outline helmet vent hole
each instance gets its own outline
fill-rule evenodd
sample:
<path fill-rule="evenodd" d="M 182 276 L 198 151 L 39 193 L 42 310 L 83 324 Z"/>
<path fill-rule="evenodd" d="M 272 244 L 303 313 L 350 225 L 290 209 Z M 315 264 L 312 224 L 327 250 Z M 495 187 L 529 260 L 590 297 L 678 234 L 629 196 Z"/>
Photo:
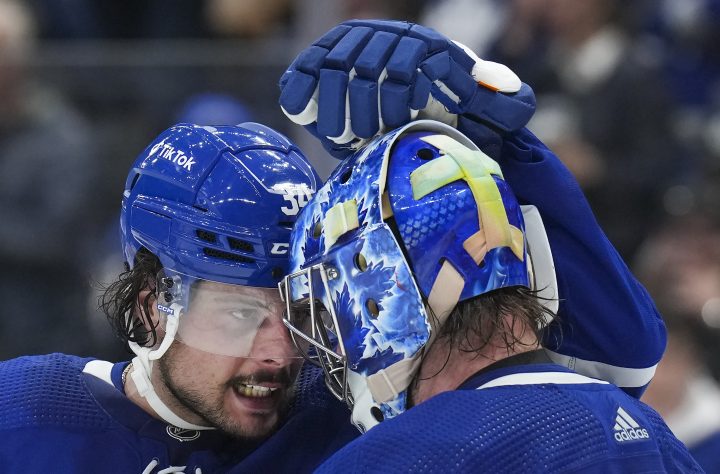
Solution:
<path fill-rule="evenodd" d="M 246 241 L 229 237 L 228 238 L 228 243 L 231 249 L 236 251 L 253 252 L 254 248 L 252 244 Z"/>
<path fill-rule="evenodd" d="M 342 174 L 340 178 L 340 182 L 343 184 L 347 183 L 352 175 L 352 169 L 348 169 Z"/>
<path fill-rule="evenodd" d="M 417 157 L 423 160 L 430 160 L 434 158 L 435 158 L 435 154 L 432 149 L 428 148 L 422 148 L 417 151 Z"/>
<path fill-rule="evenodd" d="M 363 254 L 361 253 L 357 253 L 354 257 L 354 264 L 357 269 L 361 272 L 362 272 L 366 271 L 368 266 L 367 261 Z"/>
<path fill-rule="evenodd" d="M 322 235 L 322 230 L 323 230 L 321 221 L 319 221 L 314 225 L 313 230 L 313 237 L 317 239 Z"/>
<path fill-rule="evenodd" d="M 376 406 L 372 406 L 370 411 L 372 416 L 376 421 L 380 422 L 384 421 L 384 416 L 380 408 Z"/>
<path fill-rule="evenodd" d="M 196 232 L 197 237 L 201 240 L 205 242 L 212 243 L 217 243 L 217 234 L 205 230 L 199 229 L 197 229 Z"/>
<path fill-rule="evenodd" d="M 276 267 L 272 269 L 271 274 L 272 278 L 280 280 L 284 275 L 284 273 L 282 269 L 278 267 Z"/>
<path fill-rule="evenodd" d="M 236 262 L 241 263 L 255 263 L 254 259 L 250 258 L 240 255 L 211 248 L 204 248 L 203 251 L 204 254 L 209 257 L 222 259 Z"/>
<path fill-rule="evenodd" d="M 132 190 L 135 186 L 140 177 L 140 173 L 136 173 L 130 185 L 129 189 Z"/>
<path fill-rule="evenodd" d="M 376 318 L 378 317 L 380 310 L 378 305 L 376 301 L 372 299 L 367 299 L 365 305 L 366 307 L 371 316 L 371 317 Z"/>

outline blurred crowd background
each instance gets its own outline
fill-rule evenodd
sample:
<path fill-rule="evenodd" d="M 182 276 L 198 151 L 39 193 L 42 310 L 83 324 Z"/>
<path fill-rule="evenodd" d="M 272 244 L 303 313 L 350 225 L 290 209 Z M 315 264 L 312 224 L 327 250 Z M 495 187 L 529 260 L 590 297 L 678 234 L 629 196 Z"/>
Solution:
<path fill-rule="evenodd" d="M 579 180 L 610 239 L 652 294 L 669 327 L 668 351 L 646 399 L 664 414 L 680 438 L 710 452 L 707 434 L 720 430 L 720 163 L 720 0 L 429 0 L 410 2 L 365 0 L 0 0 L 0 358 L 59 351 L 117 360 L 127 358 L 97 308 L 97 295 L 123 268 L 118 239 L 118 210 L 127 169 L 137 154 L 161 131 L 181 120 L 210 125 L 255 120 L 285 132 L 301 146 L 324 178 L 336 164 L 304 130 L 289 123 L 277 107 L 278 79 L 296 53 L 341 20 L 353 18 L 392 18 L 420 22 L 468 45 L 482 57 L 507 64 L 536 91 L 538 110 L 529 127 L 554 149 Z"/>

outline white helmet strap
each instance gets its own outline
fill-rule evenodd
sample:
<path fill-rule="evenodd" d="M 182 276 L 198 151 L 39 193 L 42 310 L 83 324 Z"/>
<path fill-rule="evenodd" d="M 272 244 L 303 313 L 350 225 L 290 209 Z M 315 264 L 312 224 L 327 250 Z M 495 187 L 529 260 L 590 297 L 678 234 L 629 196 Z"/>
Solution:
<path fill-rule="evenodd" d="M 153 388 L 151 377 L 153 362 L 163 356 L 174 340 L 177 331 L 181 306 L 173 304 L 173 315 L 168 317 L 164 336 L 160 346 L 156 349 L 141 346 L 134 342 L 129 342 L 129 346 L 136 356 L 132 361 L 132 370 L 130 375 L 138 391 L 138 394 L 144 398 L 161 419 L 179 428 L 195 430 L 211 430 L 216 428 L 193 424 L 184 420 L 176 414 L 162 401 Z"/>

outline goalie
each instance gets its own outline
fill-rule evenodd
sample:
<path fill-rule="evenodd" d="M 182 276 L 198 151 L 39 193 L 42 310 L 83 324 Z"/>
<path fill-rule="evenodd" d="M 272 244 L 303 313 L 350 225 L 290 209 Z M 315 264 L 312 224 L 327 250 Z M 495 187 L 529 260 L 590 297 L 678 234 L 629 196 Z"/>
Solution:
<path fill-rule="evenodd" d="M 365 472 L 379 467 L 390 470 L 477 472 L 577 472 L 636 471 L 702 472 L 654 411 L 629 394 L 638 396 L 649 381 L 664 344 L 664 328 L 649 298 L 600 231 L 577 185 L 560 161 L 523 126 L 533 111 L 532 93 L 505 69 L 483 63 L 436 33 L 408 23 L 359 21 L 339 25 L 298 57 L 282 80 L 281 104 L 287 115 L 319 137 L 333 155 L 346 157 L 301 215 L 291 238 L 291 272 L 282 287 L 288 308 L 286 319 L 297 345 L 308 359 L 324 368 L 329 389 L 351 407 L 353 422 L 365 433 L 322 465 L 320 472 Z M 420 116 L 440 119 L 465 133 L 436 122 L 412 122 L 384 136 L 372 137 Z M 543 237 L 546 229 L 558 273 L 557 285 Z M 628 308 L 635 308 L 642 318 L 626 318 Z M 523 205 L 535 204 L 542 219 Z M 657 350 L 635 350 L 655 342 Z M 412 441 L 413 449 L 394 448 Z"/>

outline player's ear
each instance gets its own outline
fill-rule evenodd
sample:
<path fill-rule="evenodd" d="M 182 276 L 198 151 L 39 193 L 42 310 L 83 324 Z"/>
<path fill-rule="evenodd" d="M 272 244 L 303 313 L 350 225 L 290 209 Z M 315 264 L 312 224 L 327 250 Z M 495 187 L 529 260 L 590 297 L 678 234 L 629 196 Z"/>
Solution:
<path fill-rule="evenodd" d="M 159 328 L 161 319 L 156 303 L 157 299 L 155 292 L 152 289 L 149 288 L 139 291 L 135 314 L 147 332 L 151 333 L 154 328 Z"/>

